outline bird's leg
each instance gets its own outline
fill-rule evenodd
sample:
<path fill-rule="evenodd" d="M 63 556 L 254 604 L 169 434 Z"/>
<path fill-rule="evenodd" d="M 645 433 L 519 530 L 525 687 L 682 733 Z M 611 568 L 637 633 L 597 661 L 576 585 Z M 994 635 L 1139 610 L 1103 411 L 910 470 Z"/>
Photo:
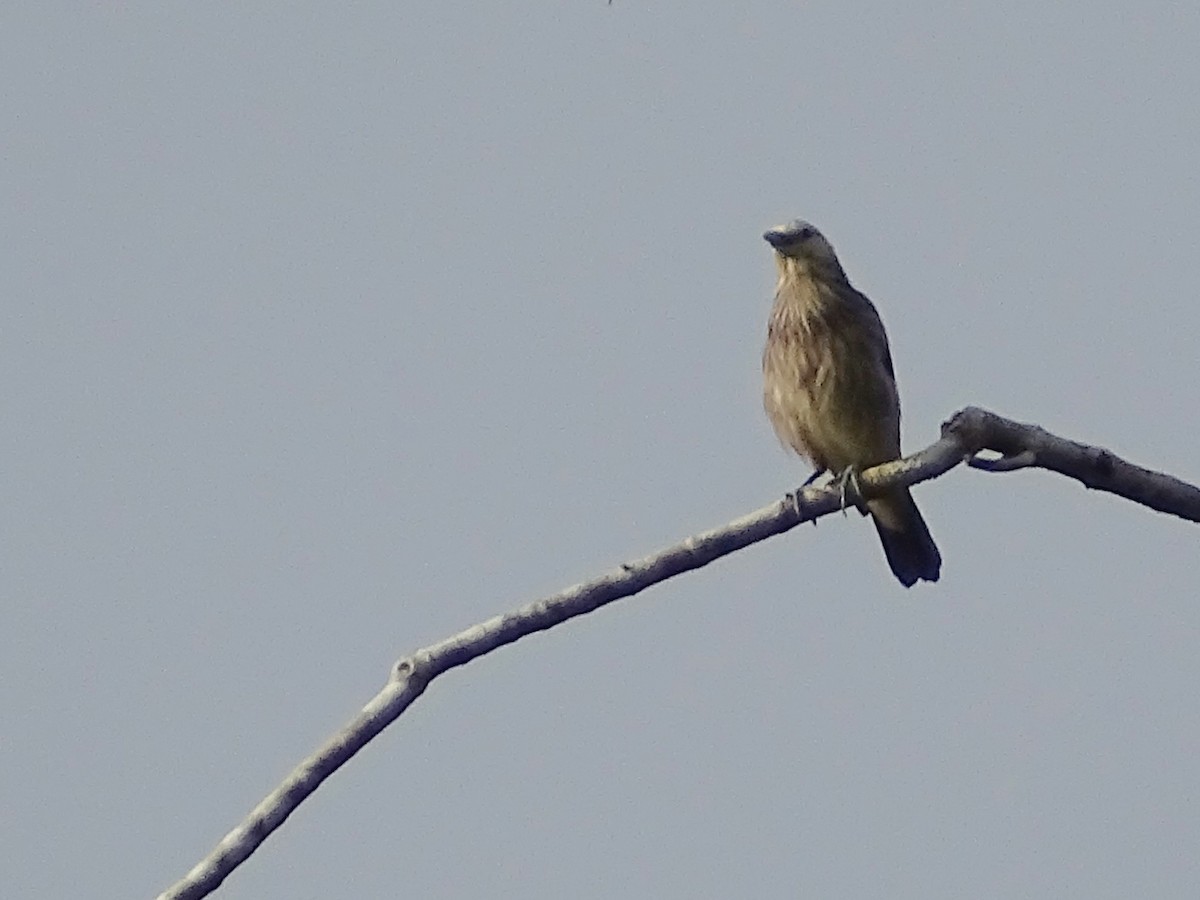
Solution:
<path fill-rule="evenodd" d="M 812 484 L 820 477 L 828 471 L 826 468 L 818 468 L 813 471 L 813 473 L 802 483 L 801 488 L 806 487 Z"/>

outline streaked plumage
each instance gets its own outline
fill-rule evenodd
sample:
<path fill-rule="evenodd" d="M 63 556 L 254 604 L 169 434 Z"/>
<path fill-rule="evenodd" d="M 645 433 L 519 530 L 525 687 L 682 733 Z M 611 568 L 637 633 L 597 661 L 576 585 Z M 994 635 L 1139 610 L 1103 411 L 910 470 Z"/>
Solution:
<path fill-rule="evenodd" d="M 765 410 L 781 442 L 812 461 L 817 468 L 839 474 L 851 466 L 860 469 L 900 457 L 900 408 L 886 332 L 873 304 L 850 284 L 829 242 L 810 224 L 797 220 L 764 233 L 764 237 L 774 248 L 779 277 L 763 357 Z M 940 572 L 941 556 L 907 488 L 874 499 L 867 504 L 894 575 L 907 587 L 919 580 L 937 581 Z"/>

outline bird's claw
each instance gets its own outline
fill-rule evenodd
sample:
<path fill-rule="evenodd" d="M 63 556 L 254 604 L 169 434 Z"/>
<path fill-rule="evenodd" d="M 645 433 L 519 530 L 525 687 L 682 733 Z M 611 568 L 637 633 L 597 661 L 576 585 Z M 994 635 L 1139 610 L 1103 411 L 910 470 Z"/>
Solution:
<path fill-rule="evenodd" d="M 852 486 L 857 499 L 856 506 L 862 512 L 861 493 L 861 487 L 856 466 L 851 465 L 845 468 L 837 478 L 837 482 L 840 494 L 840 506 L 843 516 L 847 516 L 847 486 Z"/>
<path fill-rule="evenodd" d="M 810 485 L 824 470 L 821 470 L 811 476 L 798 488 L 785 494 L 784 503 L 793 511 L 798 518 L 802 518 L 804 514 L 803 506 L 802 495 L 806 487 Z M 817 524 L 817 519 L 814 518 L 810 520 L 815 527 Z"/>
<path fill-rule="evenodd" d="M 786 493 L 784 500 L 786 505 L 799 517 L 801 514 L 801 503 L 800 496 L 802 488 Z"/>

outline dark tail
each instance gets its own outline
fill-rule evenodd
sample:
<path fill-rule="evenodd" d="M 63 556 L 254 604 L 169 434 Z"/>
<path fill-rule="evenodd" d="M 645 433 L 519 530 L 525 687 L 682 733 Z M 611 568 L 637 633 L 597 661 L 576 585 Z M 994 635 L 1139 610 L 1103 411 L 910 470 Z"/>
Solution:
<path fill-rule="evenodd" d="M 942 557 L 909 491 L 905 489 L 873 500 L 868 505 L 891 570 L 905 587 L 911 587 L 917 580 L 938 581 Z"/>

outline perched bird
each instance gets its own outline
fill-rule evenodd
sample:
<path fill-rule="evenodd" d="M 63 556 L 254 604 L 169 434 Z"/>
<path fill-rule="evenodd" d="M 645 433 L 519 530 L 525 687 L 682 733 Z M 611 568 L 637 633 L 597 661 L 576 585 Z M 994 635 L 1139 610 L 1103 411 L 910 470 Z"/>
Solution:
<path fill-rule="evenodd" d="M 779 276 L 763 356 L 765 410 L 781 442 L 812 461 L 819 473 L 826 471 L 848 477 L 855 471 L 900 457 L 900 407 L 886 331 L 872 302 L 851 285 L 829 241 L 810 223 L 796 220 L 768 231 L 762 236 L 773 247 Z M 893 573 L 907 588 L 919 580 L 938 581 L 942 557 L 908 489 L 900 487 L 866 503 Z"/>

